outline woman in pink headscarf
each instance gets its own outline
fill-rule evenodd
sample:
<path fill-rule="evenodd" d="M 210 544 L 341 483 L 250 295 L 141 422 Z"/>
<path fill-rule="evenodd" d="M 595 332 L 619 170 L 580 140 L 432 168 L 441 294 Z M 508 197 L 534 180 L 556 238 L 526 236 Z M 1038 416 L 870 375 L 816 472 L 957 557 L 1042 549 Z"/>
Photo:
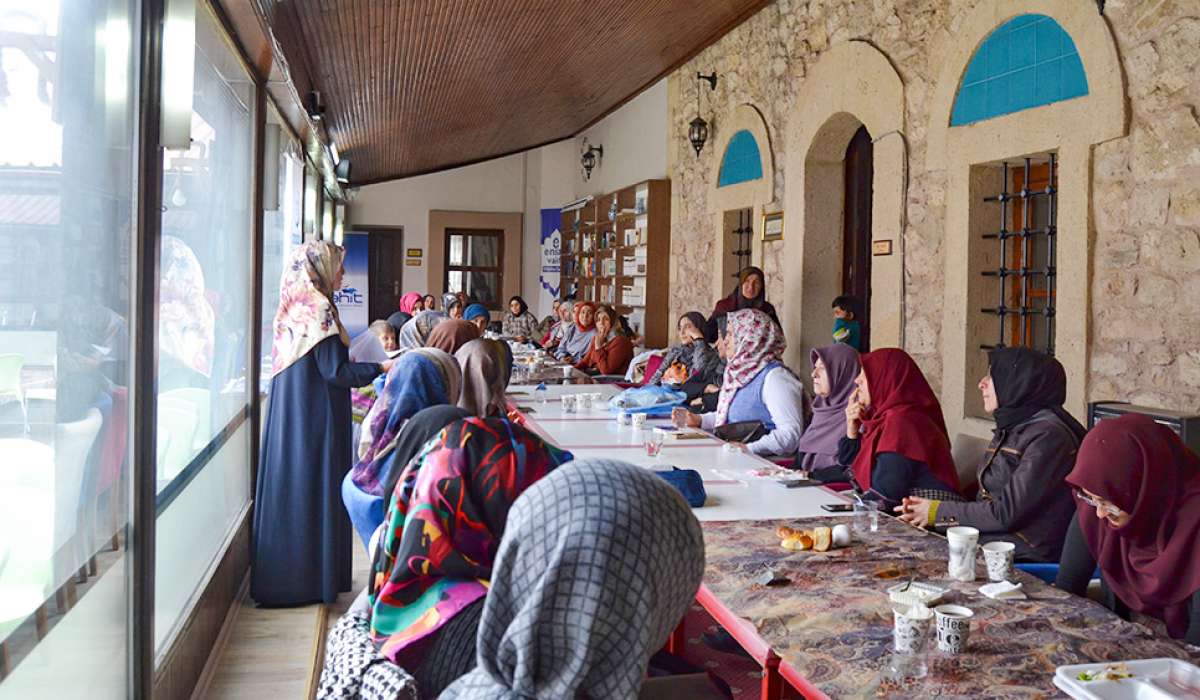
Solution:
<path fill-rule="evenodd" d="M 399 310 L 410 315 L 414 315 L 420 311 L 425 311 L 424 300 L 421 294 L 417 292 L 410 292 L 403 295 L 399 301 Z"/>

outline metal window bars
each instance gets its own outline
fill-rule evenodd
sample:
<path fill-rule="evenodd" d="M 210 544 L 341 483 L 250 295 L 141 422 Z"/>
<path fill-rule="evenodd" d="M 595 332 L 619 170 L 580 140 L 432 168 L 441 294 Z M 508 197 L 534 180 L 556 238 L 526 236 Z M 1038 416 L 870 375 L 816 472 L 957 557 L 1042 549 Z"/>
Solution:
<path fill-rule="evenodd" d="M 982 272 L 983 276 L 999 278 L 998 304 L 994 307 L 980 309 L 983 313 L 996 315 L 998 322 L 998 343 L 980 346 L 988 350 L 1006 346 L 1006 326 L 1012 321 L 1011 344 L 1035 347 L 1034 323 L 1042 319 L 1045 331 L 1040 350 L 1053 356 L 1056 306 L 1057 170 L 1056 154 L 1050 153 L 1046 158 L 1047 171 L 1045 185 L 1036 189 L 1030 189 L 1035 165 L 1031 157 L 1024 158 L 1020 189 L 1010 192 L 1010 187 L 1015 188 L 1009 162 L 1002 163 L 1003 179 L 1002 191 L 997 195 L 983 198 L 985 202 L 999 202 L 1000 226 L 998 233 L 984 234 L 982 238 L 999 241 L 999 268 Z M 1040 227 L 1031 224 L 1039 204 L 1045 206 L 1045 223 Z M 1044 289 L 1031 296 L 1031 284 L 1039 277 L 1045 280 Z M 1020 206 L 1020 226 L 1014 230 L 1012 218 Z M 1044 265 L 1036 267 L 1034 262 L 1041 251 L 1045 252 Z M 1040 307 L 1033 303 L 1034 295 L 1042 300 Z"/>
<path fill-rule="evenodd" d="M 730 231 L 733 241 L 734 248 L 731 252 L 736 259 L 736 266 L 732 276 L 738 278 L 742 270 L 750 265 L 752 252 L 751 237 L 753 232 L 752 221 L 752 209 L 743 209 L 738 211 L 738 225 Z"/>

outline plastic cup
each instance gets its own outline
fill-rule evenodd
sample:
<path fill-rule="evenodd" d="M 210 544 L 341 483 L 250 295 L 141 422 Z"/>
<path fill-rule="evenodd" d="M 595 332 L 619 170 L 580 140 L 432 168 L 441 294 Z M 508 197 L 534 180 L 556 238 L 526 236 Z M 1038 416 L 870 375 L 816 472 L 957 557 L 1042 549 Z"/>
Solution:
<path fill-rule="evenodd" d="M 572 378 L 574 370 L 573 366 L 569 365 L 565 365 L 561 367 L 561 369 L 563 378 Z"/>
<path fill-rule="evenodd" d="M 990 542 L 981 546 L 983 553 L 989 580 L 994 582 L 1007 581 L 1012 578 L 1015 552 L 1015 544 L 1008 542 Z"/>
<path fill-rule="evenodd" d="M 576 413 L 576 397 L 570 394 L 562 396 L 562 413 Z"/>
<path fill-rule="evenodd" d="M 894 622 L 893 635 L 894 649 L 897 653 L 909 654 L 921 652 L 928 638 L 934 619 L 934 613 L 928 608 L 923 607 L 919 611 L 909 605 L 893 604 Z"/>
<path fill-rule="evenodd" d="M 959 526 L 949 528 L 946 535 L 948 542 L 948 572 L 951 579 L 959 581 L 970 582 L 975 580 L 975 566 L 979 532 L 976 528 Z"/>
<path fill-rule="evenodd" d="M 664 435 L 658 431 L 651 431 L 645 440 L 644 445 L 647 455 L 657 459 L 661 452 L 664 441 Z"/>
<path fill-rule="evenodd" d="M 870 532 L 878 532 L 878 504 L 872 501 L 865 501 L 853 504 L 853 513 L 852 526 L 854 532 L 861 535 Z"/>
<path fill-rule="evenodd" d="M 944 605 L 934 608 L 936 623 L 938 649 L 943 652 L 954 654 L 963 653 L 967 648 L 973 611 L 963 606 L 953 605 Z"/>
<path fill-rule="evenodd" d="M 627 411 L 622 410 L 617 413 L 616 417 L 618 425 L 623 426 L 627 426 L 631 425 L 631 414 Z"/>

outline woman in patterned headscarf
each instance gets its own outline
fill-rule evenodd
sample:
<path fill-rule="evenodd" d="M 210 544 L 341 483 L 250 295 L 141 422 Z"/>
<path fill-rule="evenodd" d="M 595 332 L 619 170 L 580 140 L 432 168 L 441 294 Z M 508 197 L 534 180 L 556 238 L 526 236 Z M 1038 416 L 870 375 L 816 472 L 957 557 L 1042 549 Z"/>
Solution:
<path fill-rule="evenodd" d="M 355 529 L 365 545 L 384 518 L 384 484 L 391 470 L 405 465 L 394 464 L 392 452 L 398 436 L 408 419 L 420 411 L 431 406 L 456 403 L 459 397 L 461 377 L 457 362 L 445 352 L 431 348 L 423 348 L 401 356 L 388 373 L 383 389 L 364 422 L 363 441 L 365 445 L 359 460 L 342 482 L 342 497 Z"/>
<path fill-rule="evenodd" d="M 676 409 L 672 415 L 677 424 L 712 430 L 731 423 L 761 423 L 766 435 L 746 444 L 748 450 L 759 455 L 794 455 L 804 429 L 807 398 L 800 380 L 783 364 L 780 358 L 786 346 L 781 329 L 768 315 L 755 309 L 744 309 L 728 314 L 726 331 L 718 340 L 718 352 L 727 362 L 715 412 L 699 415 L 691 414 L 685 409 Z"/>
<path fill-rule="evenodd" d="M 375 550 L 369 587 L 372 635 L 384 656 L 409 670 L 419 683 L 422 697 L 433 697 L 475 663 L 474 640 L 493 561 L 505 528 L 509 509 L 520 494 L 560 464 L 572 460 L 572 455 L 549 445 L 527 429 L 501 418 L 469 418 L 451 423 L 406 466 L 392 492 L 383 533 Z"/>
<path fill-rule="evenodd" d="M 344 249 L 322 240 L 295 248 L 282 276 L 279 307 L 275 318 L 272 375 L 257 483 L 252 540 L 253 563 L 251 596 L 261 605 L 272 606 L 330 602 L 351 586 L 351 529 L 340 506 L 340 482 L 350 467 L 351 416 L 349 388 L 367 385 L 379 374 L 390 369 L 392 363 L 352 363 L 348 356 L 348 339 L 331 297 L 343 277 Z"/>
<path fill-rule="evenodd" d="M 435 326 L 448 318 L 445 313 L 438 311 L 420 311 L 402 327 L 397 340 L 399 349 L 406 351 L 426 346 L 430 334 Z"/>
<path fill-rule="evenodd" d="M 609 460 L 584 460 L 564 465 L 532 486 L 513 504 L 491 574 L 490 585 L 479 623 L 476 667 L 456 681 L 439 697 L 444 699 L 561 698 L 637 698 L 643 689 L 649 659 L 664 643 L 685 613 L 700 584 L 704 570 L 704 544 L 700 526 L 684 499 L 661 478 L 640 467 Z M 650 691 L 641 697 L 657 697 Z"/>

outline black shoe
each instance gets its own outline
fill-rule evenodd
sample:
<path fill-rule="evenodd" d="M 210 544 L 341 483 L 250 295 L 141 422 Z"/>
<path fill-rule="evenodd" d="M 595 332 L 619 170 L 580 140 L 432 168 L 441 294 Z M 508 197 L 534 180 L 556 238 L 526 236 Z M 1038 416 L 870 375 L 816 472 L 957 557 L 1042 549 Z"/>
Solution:
<path fill-rule="evenodd" d="M 702 638 L 705 645 L 711 649 L 721 652 L 738 655 L 751 659 L 753 658 L 737 641 L 730 633 L 723 629 L 719 629 L 718 631 L 710 633 L 703 633 Z"/>

